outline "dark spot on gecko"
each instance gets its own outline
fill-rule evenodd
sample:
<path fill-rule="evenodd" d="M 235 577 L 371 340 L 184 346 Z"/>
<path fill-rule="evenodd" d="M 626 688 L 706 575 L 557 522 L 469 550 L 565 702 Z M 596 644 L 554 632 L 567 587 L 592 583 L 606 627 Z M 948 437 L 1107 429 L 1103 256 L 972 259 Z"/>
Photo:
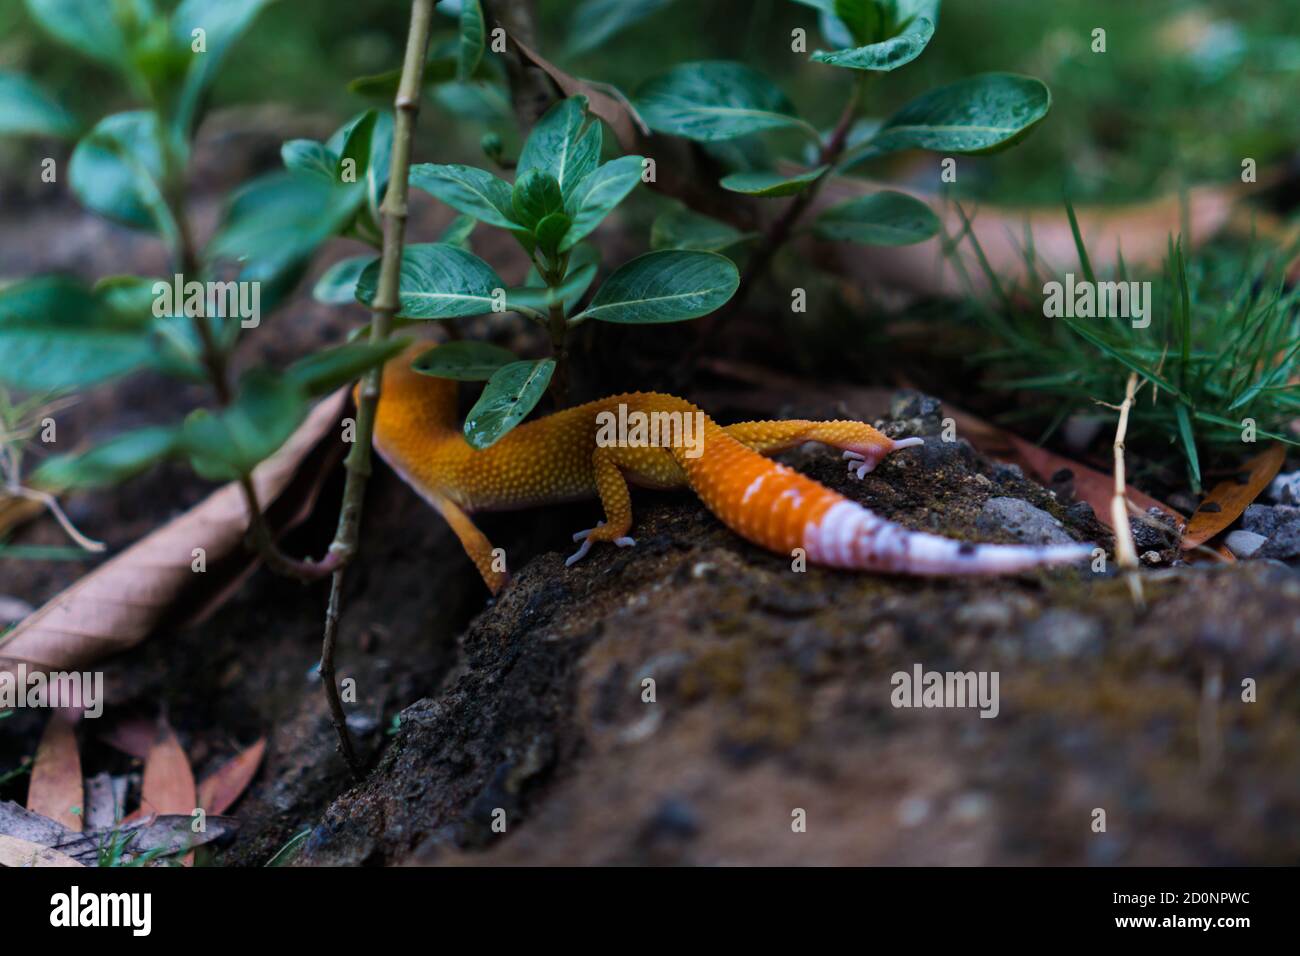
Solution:
<path fill-rule="evenodd" d="M 1205 513 L 1218 513 L 1222 511 L 1221 505 L 1217 502 L 1209 501 L 1202 504 L 1198 510 Z"/>
<path fill-rule="evenodd" d="M 969 542 L 962 542 L 958 548 L 958 554 L 960 557 L 967 558 L 974 556 L 977 551 L 977 545 Z"/>
<path fill-rule="evenodd" d="M 1251 473 L 1244 471 L 1234 474 L 1234 479 L 1237 484 L 1244 485 L 1248 485 L 1251 480 Z"/>

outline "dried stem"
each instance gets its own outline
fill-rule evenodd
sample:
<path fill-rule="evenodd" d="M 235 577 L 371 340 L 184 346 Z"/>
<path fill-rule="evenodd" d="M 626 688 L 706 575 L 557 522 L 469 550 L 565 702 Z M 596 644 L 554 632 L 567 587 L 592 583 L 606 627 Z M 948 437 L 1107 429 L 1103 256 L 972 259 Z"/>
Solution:
<path fill-rule="evenodd" d="M 1115 485 L 1111 505 L 1112 526 L 1115 532 L 1117 562 L 1127 573 L 1128 584 L 1135 604 L 1140 608 L 1145 605 L 1141 581 L 1137 571 L 1139 562 L 1129 520 L 1124 457 L 1129 414 L 1134 403 L 1138 385 L 1138 375 L 1132 372 L 1127 381 L 1125 399 L 1119 407 L 1119 420 L 1113 446 Z"/>
<path fill-rule="evenodd" d="M 369 339 L 374 344 L 388 339 L 399 306 L 400 270 L 407 218 L 408 182 L 412 142 L 418 113 L 434 0 L 414 0 L 401 78 L 395 102 L 395 120 L 389 184 L 381 209 L 383 216 L 383 242 L 378 286 L 373 300 Z M 345 462 L 346 480 L 335 538 L 330 548 L 330 557 L 335 561 L 324 627 L 320 668 L 322 684 L 341 751 L 355 777 L 360 777 L 361 768 L 347 726 L 336 680 L 334 658 L 338 629 L 344 572 L 357 550 L 366 483 L 371 471 L 371 442 L 383 371 L 375 368 L 362 379 L 358 401 L 355 440 Z"/>

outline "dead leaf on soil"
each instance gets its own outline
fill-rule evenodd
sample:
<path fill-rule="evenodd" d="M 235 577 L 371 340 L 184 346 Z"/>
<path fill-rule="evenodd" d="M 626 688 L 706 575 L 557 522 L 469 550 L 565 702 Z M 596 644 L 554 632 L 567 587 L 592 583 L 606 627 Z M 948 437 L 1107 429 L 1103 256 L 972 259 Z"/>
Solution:
<path fill-rule="evenodd" d="M 203 831 L 192 832 L 193 819 L 188 813 L 146 818 L 127 824 L 77 833 L 40 815 L 26 810 L 12 801 L 2 801 L 0 805 L 0 836 L 6 836 L 58 851 L 87 866 L 98 866 L 100 851 L 113 843 L 125 847 L 121 860 L 128 862 L 145 853 L 155 851 L 163 857 L 187 852 L 199 846 L 224 839 L 238 831 L 238 821 L 230 817 L 208 816 Z"/>
<path fill-rule="evenodd" d="M 128 781 L 126 776 L 113 776 L 106 772 L 101 772 L 85 780 L 85 803 L 84 824 L 86 829 L 110 828 L 119 822 L 125 814 L 125 804 Z"/>
<path fill-rule="evenodd" d="M 98 735 L 99 740 L 124 753 L 143 761 L 147 758 L 156 735 L 156 723 L 140 717 L 117 721 L 109 730 Z"/>
<path fill-rule="evenodd" d="M 240 488 L 234 483 L 224 486 L 196 506 L 88 574 L 20 623 L 0 644 L 0 660 L 53 670 L 74 669 L 110 654 L 126 650 L 145 639 L 182 590 L 194 582 L 194 549 L 203 548 L 208 566 L 241 546 L 247 526 L 247 513 Z M 319 403 L 285 445 L 254 471 L 253 478 L 260 502 L 271 502 L 288 486 L 304 458 L 337 421 L 348 395 L 345 388 Z"/>
<path fill-rule="evenodd" d="M 0 866 L 13 868 L 64 867 L 84 867 L 82 863 L 65 854 L 42 845 L 25 841 L 14 837 L 0 835 Z"/>
<path fill-rule="evenodd" d="M 38 746 L 32 767 L 27 800 L 27 809 L 47 817 L 74 831 L 82 831 L 85 795 L 79 751 L 75 731 L 76 719 L 73 713 L 56 708 L 51 713 Z"/>
<path fill-rule="evenodd" d="M 1219 483 L 1207 495 L 1189 521 L 1180 546 L 1186 550 L 1201 545 L 1231 525 L 1270 484 L 1285 462 L 1286 452 L 1282 444 L 1274 444 L 1244 464 L 1241 472 L 1233 478 Z"/>
<path fill-rule="evenodd" d="M 196 785 L 189 760 L 170 726 L 165 721 L 160 720 L 156 737 L 146 758 L 141 787 L 141 807 L 127 817 L 128 822 L 150 815 L 192 814 L 197 805 Z"/>
<path fill-rule="evenodd" d="M 234 804 L 247 788 L 256 774 L 264 754 L 266 743 L 265 737 L 261 739 L 232 758 L 203 780 L 198 787 L 198 800 L 196 806 L 201 807 L 209 814 L 222 814 Z"/>

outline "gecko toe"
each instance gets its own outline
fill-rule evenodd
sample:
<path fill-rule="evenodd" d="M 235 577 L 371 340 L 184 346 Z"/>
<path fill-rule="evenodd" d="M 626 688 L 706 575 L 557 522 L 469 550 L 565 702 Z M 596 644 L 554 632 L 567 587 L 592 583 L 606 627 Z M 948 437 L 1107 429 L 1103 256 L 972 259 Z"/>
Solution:
<path fill-rule="evenodd" d="M 624 536 L 615 539 L 613 543 L 620 548 L 633 547 L 636 545 L 636 541 L 632 538 L 628 536 Z"/>
<path fill-rule="evenodd" d="M 578 551 L 568 557 L 565 562 L 565 567 L 570 567 L 585 557 L 590 550 L 592 545 L 590 538 L 585 538 Z"/>

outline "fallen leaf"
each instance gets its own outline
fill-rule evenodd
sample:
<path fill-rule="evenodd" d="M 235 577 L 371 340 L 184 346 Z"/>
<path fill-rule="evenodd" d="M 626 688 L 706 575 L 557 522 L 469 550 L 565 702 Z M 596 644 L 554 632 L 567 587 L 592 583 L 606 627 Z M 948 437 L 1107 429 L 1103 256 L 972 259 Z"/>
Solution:
<path fill-rule="evenodd" d="M 107 731 L 98 735 L 100 740 L 120 751 L 143 761 L 147 758 L 156 734 L 156 726 L 154 722 L 141 718 L 132 718 L 118 721 Z"/>
<path fill-rule="evenodd" d="M 119 822 L 124 815 L 128 779 L 124 776 L 113 776 L 106 772 L 101 772 L 87 779 L 85 786 L 85 802 L 84 825 L 86 829 L 110 828 Z"/>
<path fill-rule="evenodd" d="M 224 839 L 238 831 L 238 821 L 230 817 L 208 816 L 203 831 L 193 832 L 193 819 L 188 813 L 146 818 L 127 824 L 77 833 L 40 815 L 26 810 L 12 801 L 2 801 L 0 805 L 0 836 L 7 836 L 58 851 L 87 866 L 98 866 L 100 851 L 115 841 L 124 841 L 127 847 L 122 860 L 127 862 L 147 852 L 156 852 L 165 856 L 188 852 L 199 846 Z"/>
<path fill-rule="evenodd" d="M 174 732 L 165 721 L 160 721 L 157 735 L 146 758 L 141 785 L 141 807 L 127 819 L 133 820 L 145 815 L 191 814 L 198 805 L 194 777 L 189 761 Z"/>
<path fill-rule="evenodd" d="M 253 779 L 264 755 L 266 740 L 262 738 L 225 763 L 200 783 L 198 790 L 198 800 L 196 805 L 210 814 L 222 814 L 236 802 Z"/>
<path fill-rule="evenodd" d="M 63 709 L 54 709 L 46 725 L 33 762 L 27 800 L 27 808 L 76 831 L 82 830 L 85 797 L 78 745 L 75 733 L 76 718 Z"/>
<path fill-rule="evenodd" d="M 202 548 L 208 565 L 241 547 L 247 527 L 247 513 L 239 484 L 231 483 L 76 582 L 18 625 L 0 643 L 0 661 L 52 670 L 74 669 L 108 655 L 131 648 L 146 638 L 183 589 L 195 582 L 194 550 Z M 344 388 L 321 402 L 278 452 L 254 470 L 253 481 L 261 502 L 272 502 L 291 481 L 301 462 L 337 421 L 347 396 Z"/>
<path fill-rule="evenodd" d="M 17 868 L 26 867 L 83 867 L 84 865 L 66 854 L 35 843 L 8 836 L 0 835 L 0 866 Z"/>
<path fill-rule="evenodd" d="M 1218 483 L 1203 500 L 1191 518 L 1184 533 L 1181 546 L 1185 550 L 1201 545 L 1236 521 L 1246 509 L 1270 484 L 1285 462 L 1286 452 L 1282 444 L 1274 444 L 1244 464 L 1241 472 L 1232 479 Z"/>
<path fill-rule="evenodd" d="M 40 514 L 44 511 L 44 506 L 41 502 L 28 498 L 0 494 L 0 539 L 6 538 L 9 532 Z"/>

